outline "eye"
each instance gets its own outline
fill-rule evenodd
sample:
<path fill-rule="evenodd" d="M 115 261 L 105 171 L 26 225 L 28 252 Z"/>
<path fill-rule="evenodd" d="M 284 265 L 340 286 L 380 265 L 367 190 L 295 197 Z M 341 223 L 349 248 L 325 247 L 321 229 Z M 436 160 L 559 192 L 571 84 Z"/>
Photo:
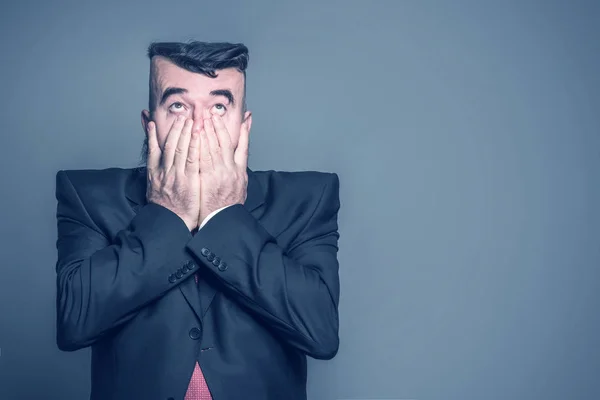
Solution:
<path fill-rule="evenodd" d="M 169 110 L 176 113 L 180 112 L 184 110 L 184 106 L 183 104 L 179 102 L 175 102 L 169 106 Z"/>
<path fill-rule="evenodd" d="M 222 116 L 225 113 L 226 109 L 225 105 L 224 105 L 220 103 L 219 104 L 215 104 L 213 107 L 215 110 L 217 114 Z"/>

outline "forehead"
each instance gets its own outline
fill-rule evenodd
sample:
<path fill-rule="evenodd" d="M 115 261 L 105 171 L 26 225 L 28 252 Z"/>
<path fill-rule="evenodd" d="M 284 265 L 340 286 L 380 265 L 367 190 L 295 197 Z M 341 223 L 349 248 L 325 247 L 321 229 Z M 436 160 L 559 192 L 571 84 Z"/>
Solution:
<path fill-rule="evenodd" d="M 167 87 L 178 87 L 187 89 L 191 96 L 201 96 L 208 95 L 210 91 L 220 89 L 230 89 L 236 98 L 243 93 L 244 78 L 243 74 L 233 67 L 215 71 L 218 76 L 214 78 L 198 73 L 192 72 L 177 66 L 168 60 L 162 57 L 154 57 L 152 60 L 152 67 L 151 69 L 156 88 L 161 94 Z"/>

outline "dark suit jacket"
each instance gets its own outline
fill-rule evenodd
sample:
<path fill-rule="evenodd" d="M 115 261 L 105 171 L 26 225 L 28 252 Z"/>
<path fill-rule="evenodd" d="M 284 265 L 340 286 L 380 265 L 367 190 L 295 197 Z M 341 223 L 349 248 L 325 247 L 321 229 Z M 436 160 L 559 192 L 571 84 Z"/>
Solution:
<path fill-rule="evenodd" d="M 146 201 L 146 169 L 60 170 L 56 177 L 58 239 L 57 284 L 57 343 L 60 350 L 71 351 L 92 346 L 91 399 L 118 400 L 183 399 L 197 359 L 215 400 L 258 399 L 306 399 L 306 355 L 319 359 L 331 359 L 338 351 L 338 310 L 339 288 L 337 252 L 338 237 L 339 182 L 337 174 L 313 172 L 248 171 L 248 193 L 246 203 L 232 206 L 218 213 L 195 235 L 191 234 L 182 220 L 167 208 Z M 200 277 L 198 287 L 193 277 L 197 271 Z"/>

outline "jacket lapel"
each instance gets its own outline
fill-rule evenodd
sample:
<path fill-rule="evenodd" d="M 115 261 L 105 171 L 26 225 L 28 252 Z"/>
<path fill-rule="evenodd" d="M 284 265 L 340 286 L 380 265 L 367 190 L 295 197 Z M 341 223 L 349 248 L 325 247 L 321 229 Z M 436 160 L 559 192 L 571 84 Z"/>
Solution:
<path fill-rule="evenodd" d="M 216 293 L 216 288 L 205 279 L 200 276 L 197 288 L 194 279 L 187 279 L 178 286 L 183 295 L 188 303 L 200 320 L 202 320 L 208 309 Z M 137 213 L 140 207 L 147 204 L 146 193 L 147 183 L 146 170 L 145 166 L 133 169 L 125 191 L 126 196 L 134 213 Z M 248 182 L 247 191 L 247 198 L 243 205 L 251 213 L 264 203 L 265 195 L 263 188 L 256 174 L 247 167 Z"/>
<path fill-rule="evenodd" d="M 187 302 L 194 312 L 200 321 L 202 321 L 201 303 L 200 302 L 199 289 L 196 285 L 195 279 L 191 277 L 187 277 L 189 278 L 177 286 L 185 298 Z M 199 279 L 199 284 L 203 280 Z"/>

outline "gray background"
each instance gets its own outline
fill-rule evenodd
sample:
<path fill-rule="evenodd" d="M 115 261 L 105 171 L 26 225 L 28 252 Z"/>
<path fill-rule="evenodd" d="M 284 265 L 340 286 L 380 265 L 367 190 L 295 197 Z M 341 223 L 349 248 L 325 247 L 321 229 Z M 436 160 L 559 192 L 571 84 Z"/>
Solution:
<path fill-rule="evenodd" d="M 249 46 L 248 102 L 254 114 L 250 164 L 251 169 L 335 171 L 340 175 L 341 348 L 332 361 L 310 361 L 309 388 L 310 399 L 364 398 L 459 399 L 600 399 L 599 229 L 600 127 L 600 2 L 590 1 L 326 1 L 171 2 L 142 0 L 125 2 L 5 3 L 0 14 L 0 115 L 2 150 L 0 321 L 0 399 L 85 399 L 89 390 L 89 350 L 62 354 L 55 345 L 55 174 L 58 169 L 128 167 L 136 165 L 143 138 L 139 113 L 146 105 L 148 64 L 144 53 L 150 41 L 192 39 L 243 42 Z"/>

